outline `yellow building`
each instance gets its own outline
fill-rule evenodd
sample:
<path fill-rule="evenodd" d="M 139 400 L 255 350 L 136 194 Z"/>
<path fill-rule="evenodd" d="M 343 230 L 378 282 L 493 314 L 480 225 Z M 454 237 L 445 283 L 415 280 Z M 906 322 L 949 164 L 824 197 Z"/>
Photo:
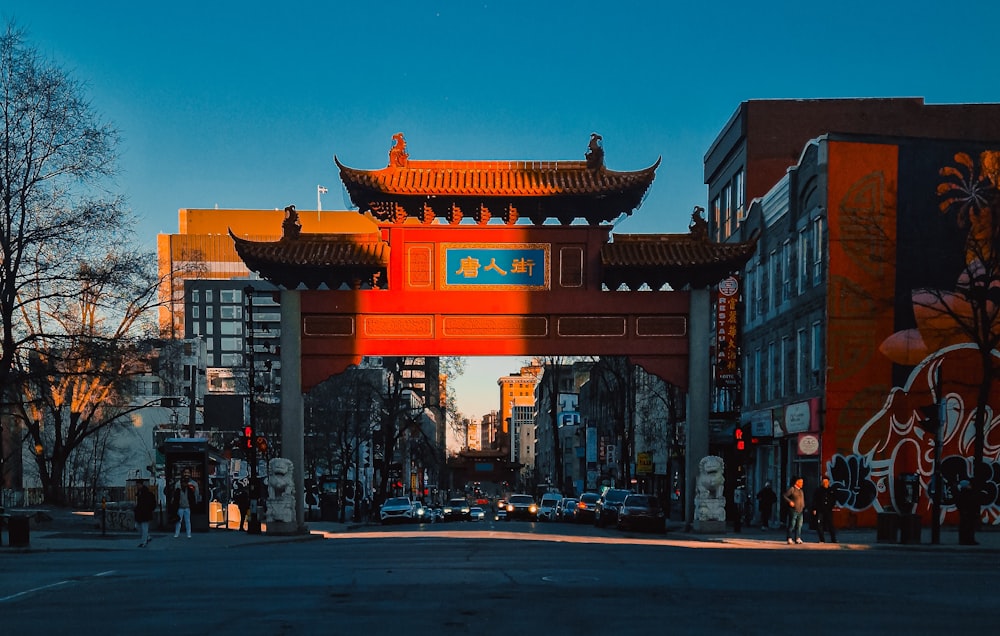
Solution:
<path fill-rule="evenodd" d="M 257 277 L 249 271 L 237 254 L 229 231 L 242 238 L 265 241 L 280 239 L 285 210 L 179 209 L 179 231 L 175 234 L 159 234 L 157 238 L 158 268 L 162 283 L 160 295 L 163 304 L 160 309 L 159 323 L 161 336 L 167 338 L 184 338 L 184 280 L 197 279 L 244 279 Z M 370 218 L 356 212 L 342 211 L 297 211 L 303 233 L 370 233 L 378 229 Z"/>

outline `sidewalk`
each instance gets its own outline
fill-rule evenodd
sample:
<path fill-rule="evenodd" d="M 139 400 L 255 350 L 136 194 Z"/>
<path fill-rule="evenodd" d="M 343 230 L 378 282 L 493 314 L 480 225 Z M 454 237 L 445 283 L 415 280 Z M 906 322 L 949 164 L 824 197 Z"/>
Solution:
<path fill-rule="evenodd" d="M 875 528 L 838 530 L 838 543 L 819 543 L 815 532 L 804 528 L 802 545 L 787 545 L 784 529 L 762 530 L 758 527 L 744 527 L 741 532 L 728 531 L 720 534 L 704 534 L 685 532 L 682 525 L 671 523 L 666 535 L 622 534 L 679 543 L 704 542 L 721 543 L 734 548 L 754 549 L 823 550 L 848 550 L 881 549 L 938 552 L 1000 553 L 1000 528 L 987 528 L 977 533 L 978 546 L 959 546 L 956 528 L 942 527 L 938 546 L 931 544 L 931 528 L 921 528 L 920 543 L 905 544 L 877 542 Z M 139 532 L 102 531 L 98 520 L 90 513 L 82 513 L 60 508 L 45 508 L 22 512 L 31 514 L 29 545 L 11 547 L 6 528 L 0 535 L 0 554 L 24 552 L 58 551 L 138 550 Z M 350 533 L 365 530 L 366 523 L 307 522 L 309 533 L 298 535 L 267 535 L 266 530 L 260 534 L 251 534 L 233 529 L 216 528 L 194 533 L 190 540 L 184 534 L 174 539 L 172 529 L 151 528 L 152 541 L 143 550 L 161 550 L 197 548 L 225 549 L 267 544 L 321 540 L 324 534 Z M 448 529 L 455 524 L 440 523 L 430 527 L 429 531 Z M 23 511 L 7 510 L 12 514 L 19 514 Z M 500 530 L 504 526 L 496 526 L 492 529 Z"/>

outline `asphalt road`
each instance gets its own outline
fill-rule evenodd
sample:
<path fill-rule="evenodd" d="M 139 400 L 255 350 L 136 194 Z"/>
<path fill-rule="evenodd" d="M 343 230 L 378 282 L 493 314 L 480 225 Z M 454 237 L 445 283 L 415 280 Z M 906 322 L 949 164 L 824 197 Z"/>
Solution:
<path fill-rule="evenodd" d="M 388 634 L 791 634 L 883 634 L 989 633 L 997 621 L 997 590 L 1000 585 L 996 554 L 853 550 L 752 549 L 733 545 L 667 541 L 659 536 L 599 530 L 589 526 L 512 522 L 501 524 L 456 523 L 430 532 L 415 526 L 378 527 L 299 542 L 252 544 L 222 549 L 194 540 L 166 538 L 170 549 L 121 551 L 37 552 L 0 556 L 0 623 L 9 634 L 347 634 L 369 636 Z"/>

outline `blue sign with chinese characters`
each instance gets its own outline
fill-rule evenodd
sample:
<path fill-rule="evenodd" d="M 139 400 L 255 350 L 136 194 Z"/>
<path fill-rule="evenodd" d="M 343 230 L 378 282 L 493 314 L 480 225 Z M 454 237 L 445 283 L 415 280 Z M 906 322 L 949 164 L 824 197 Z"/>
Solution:
<path fill-rule="evenodd" d="M 443 248 L 443 269 L 444 287 L 474 287 L 486 289 L 547 289 L 549 284 L 548 267 L 548 246 L 540 244 L 485 245 L 480 244 L 445 244 Z"/>

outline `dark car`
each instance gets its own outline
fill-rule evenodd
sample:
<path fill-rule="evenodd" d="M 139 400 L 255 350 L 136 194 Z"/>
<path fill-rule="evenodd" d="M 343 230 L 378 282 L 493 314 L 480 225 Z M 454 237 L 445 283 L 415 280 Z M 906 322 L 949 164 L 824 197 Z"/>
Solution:
<path fill-rule="evenodd" d="M 589 492 L 581 494 L 577 505 L 577 509 L 574 518 L 576 522 L 593 522 L 595 517 L 596 502 L 601 498 L 599 493 Z"/>
<path fill-rule="evenodd" d="M 600 497 L 595 505 L 594 520 L 594 524 L 599 527 L 603 527 L 609 524 L 616 523 L 619 510 L 626 497 L 631 494 L 631 491 L 623 489 L 607 489 Z"/>
<path fill-rule="evenodd" d="M 514 494 L 509 497 L 506 504 L 506 520 L 521 519 L 535 521 L 537 517 L 538 507 L 534 499 L 531 495 L 523 494 Z"/>
<path fill-rule="evenodd" d="M 666 519 L 662 508 L 656 496 L 640 494 L 630 494 L 624 500 L 619 510 L 616 526 L 620 529 L 645 529 L 655 532 L 662 533 L 666 531 Z"/>
<path fill-rule="evenodd" d="M 460 520 L 470 520 L 470 506 L 467 500 L 463 498 L 454 498 L 449 500 L 443 508 L 443 521 Z"/>

